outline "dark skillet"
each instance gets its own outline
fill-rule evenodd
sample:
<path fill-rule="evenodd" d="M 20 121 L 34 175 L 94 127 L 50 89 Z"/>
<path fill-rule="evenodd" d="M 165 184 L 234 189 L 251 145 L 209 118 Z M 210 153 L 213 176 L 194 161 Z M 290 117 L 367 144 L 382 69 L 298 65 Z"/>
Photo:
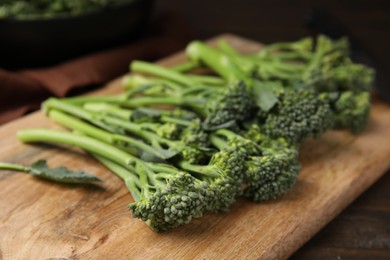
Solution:
<path fill-rule="evenodd" d="M 121 44 L 133 39 L 141 33 L 147 23 L 152 8 L 153 0 L 134 0 L 128 4 L 83 15 L 71 17 L 66 17 L 43 20 L 12 20 L 12 19 L 0 21 L 0 68 L 16 69 L 52 65 L 65 59 L 92 52 L 101 49 Z"/>

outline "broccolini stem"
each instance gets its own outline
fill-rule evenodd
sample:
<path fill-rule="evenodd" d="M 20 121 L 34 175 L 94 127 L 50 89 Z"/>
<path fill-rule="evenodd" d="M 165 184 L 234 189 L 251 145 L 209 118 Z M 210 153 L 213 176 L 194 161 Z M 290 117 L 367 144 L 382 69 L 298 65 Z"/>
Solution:
<path fill-rule="evenodd" d="M 101 128 L 111 132 L 116 132 L 116 129 L 113 129 L 113 127 L 108 125 L 103 122 L 98 118 L 99 116 L 89 111 L 87 111 L 78 106 L 74 104 L 65 102 L 61 100 L 54 98 L 50 98 L 48 101 L 44 102 L 43 106 L 47 114 L 50 109 L 54 109 L 59 110 L 78 117 L 86 120 L 100 127 Z"/>
<path fill-rule="evenodd" d="M 136 169 L 139 176 L 140 183 L 142 188 L 142 192 L 141 190 L 142 195 L 147 196 L 151 193 L 152 186 L 150 184 L 149 179 L 149 175 L 153 177 L 153 174 L 155 174 L 148 169 L 143 161 L 139 161 L 136 165 Z M 152 179 L 150 180 L 152 181 L 154 180 Z"/>
<path fill-rule="evenodd" d="M 186 171 L 187 171 L 199 174 L 210 177 L 217 177 L 219 176 L 217 172 L 215 171 L 214 167 L 206 165 L 195 165 L 183 160 L 182 160 L 177 163 L 177 164 L 180 168 Z"/>
<path fill-rule="evenodd" d="M 194 74 L 186 74 L 186 76 L 192 79 L 194 79 L 203 84 L 203 85 L 218 86 L 222 86 L 226 84 L 226 81 L 223 79 L 219 77 L 206 75 Z"/>
<path fill-rule="evenodd" d="M 245 72 L 250 73 L 254 66 L 254 62 L 247 58 L 242 55 L 236 51 L 233 47 L 229 45 L 226 41 L 223 40 L 219 42 L 219 46 L 220 50 L 230 57 L 235 63 L 241 67 Z"/>
<path fill-rule="evenodd" d="M 44 129 L 28 129 L 24 130 L 20 130 L 17 134 L 18 138 L 23 142 L 27 143 L 38 142 L 45 142 L 63 144 L 74 146 L 86 150 L 86 151 L 100 155 L 117 163 L 124 166 L 129 165 L 135 162 L 137 158 L 127 153 L 120 150 L 113 146 L 89 137 L 76 135 L 71 133 L 54 130 Z"/>
<path fill-rule="evenodd" d="M 251 81 L 247 76 L 236 64 L 231 61 L 227 55 L 215 49 L 214 49 L 199 41 L 194 41 L 187 46 L 186 52 L 188 56 L 192 59 L 197 62 L 201 61 L 205 63 L 216 72 L 228 81 L 233 81 L 242 80 L 247 84 Z"/>
<path fill-rule="evenodd" d="M 64 101 L 70 103 L 76 104 L 80 104 L 90 102 L 100 102 L 115 103 L 119 103 L 124 101 L 128 99 L 128 95 L 125 93 L 123 94 L 108 96 L 80 96 L 62 99 Z"/>
<path fill-rule="evenodd" d="M 191 126 L 191 121 L 189 121 L 181 119 L 168 116 L 161 116 L 160 120 L 163 122 L 168 123 L 172 123 L 183 126 Z"/>
<path fill-rule="evenodd" d="M 126 109 L 124 109 L 114 105 L 106 103 L 94 103 L 88 102 L 90 103 L 84 103 L 83 108 L 89 111 L 94 112 L 100 113 L 104 115 L 109 115 L 117 117 L 126 120 L 130 120 L 132 116 L 133 112 L 133 111 Z"/>
<path fill-rule="evenodd" d="M 104 120 L 106 122 L 109 124 L 120 127 L 131 133 L 140 137 L 144 139 L 146 139 L 150 138 L 150 136 L 148 132 L 144 131 L 140 125 L 135 123 L 129 122 L 131 121 L 126 121 L 122 119 L 110 117 L 105 117 Z"/>
<path fill-rule="evenodd" d="M 221 150 L 227 147 L 228 147 L 228 143 L 226 141 L 219 137 L 215 134 L 214 133 L 210 135 L 210 142 L 217 148 L 219 149 L 217 150 Z"/>
<path fill-rule="evenodd" d="M 205 109 L 205 105 L 207 101 L 203 98 L 197 98 L 193 97 L 189 98 L 183 98 L 171 96 L 165 97 L 142 97 L 136 98 L 118 103 L 126 107 L 130 107 L 134 108 L 147 106 L 160 105 L 169 105 L 185 107 L 190 107 L 197 113 L 202 116 L 206 115 Z"/>
<path fill-rule="evenodd" d="M 130 192 L 132 196 L 135 201 L 139 201 L 141 194 L 140 190 L 141 184 L 138 178 L 139 177 L 135 175 L 135 169 L 132 168 L 132 166 L 128 166 L 125 168 L 122 166 L 104 157 L 97 155 L 93 154 L 93 155 L 96 159 L 110 170 L 117 175 L 124 181 L 126 186 Z"/>
<path fill-rule="evenodd" d="M 22 172 L 28 172 L 29 170 L 29 168 L 22 165 L 13 164 L 9 163 L 1 163 L 0 161 L 0 169 L 5 170 L 15 171 Z"/>
<path fill-rule="evenodd" d="M 189 60 L 186 61 L 180 64 L 170 68 L 171 69 L 178 72 L 187 72 L 200 67 L 200 65 L 196 62 Z"/>
<path fill-rule="evenodd" d="M 136 98 L 129 100 L 124 101 L 122 102 L 117 102 L 120 104 L 127 107 L 139 107 L 155 105 L 168 105 L 181 106 L 186 105 L 186 100 L 180 99 L 182 98 L 168 96 L 166 97 L 149 97 L 145 96 L 143 97 Z"/>
<path fill-rule="evenodd" d="M 131 63 L 130 68 L 132 72 L 137 72 L 146 73 L 176 82 L 181 84 L 185 86 L 189 86 L 198 85 L 200 84 L 195 79 L 191 79 L 180 73 L 174 70 L 150 63 L 136 60 Z"/>
<path fill-rule="evenodd" d="M 146 77 L 138 75 L 132 75 L 128 76 L 125 76 L 122 81 L 125 89 L 131 91 L 131 90 L 142 86 L 154 84 L 154 85 L 158 85 L 158 84 L 162 85 L 166 85 L 172 88 L 177 89 L 182 89 L 181 85 L 173 81 L 165 79 L 157 78 Z"/>
<path fill-rule="evenodd" d="M 95 127 L 82 121 L 67 115 L 59 111 L 54 110 L 50 110 L 48 116 L 55 122 L 73 130 L 80 131 L 88 136 L 93 137 L 108 144 L 117 145 L 123 142 L 134 147 L 136 147 L 142 150 L 150 153 L 158 157 L 164 159 L 168 159 L 163 154 L 152 147 L 141 141 L 132 138 L 127 136 L 119 135 L 110 133 Z M 127 149 L 126 151 L 131 151 Z"/>
<path fill-rule="evenodd" d="M 226 129 L 219 129 L 215 132 L 217 135 L 221 135 L 224 136 L 229 140 L 238 136 L 236 133 L 230 130 Z"/>
<path fill-rule="evenodd" d="M 48 113 L 48 117 L 52 119 L 55 122 L 73 130 L 79 131 L 87 135 L 95 138 L 106 143 L 108 143 L 112 144 L 114 141 L 111 134 L 105 131 L 83 122 L 79 120 L 65 114 L 57 110 L 52 109 Z"/>
<path fill-rule="evenodd" d="M 153 146 L 158 148 L 162 148 L 160 144 L 165 144 L 171 147 L 175 146 L 174 142 L 171 141 L 161 137 L 153 133 L 146 131 L 138 124 L 133 123 L 129 121 L 125 121 L 121 119 L 115 118 L 106 117 L 104 120 L 108 123 L 113 125 L 118 126 L 135 135 L 147 141 Z M 155 155 L 155 152 L 151 153 Z M 147 149 L 144 150 L 148 151 Z"/>

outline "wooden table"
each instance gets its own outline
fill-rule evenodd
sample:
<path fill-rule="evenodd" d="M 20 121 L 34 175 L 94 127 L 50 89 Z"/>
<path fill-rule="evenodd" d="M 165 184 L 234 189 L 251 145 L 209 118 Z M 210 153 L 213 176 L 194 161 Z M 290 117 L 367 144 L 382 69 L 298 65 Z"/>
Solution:
<path fill-rule="evenodd" d="M 51 122 L 40 112 L 35 113 L 0 128 L 0 161 L 27 163 L 42 158 L 47 158 L 52 166 L 62 165 L 94 172 L 105 180 L 101 187 L 77 187 L 66 185 L 56 185 L 21 174 L 9 172 L 0 176 L 0 256 L 5 259 L 120 259 L 195 258 L 202 259 L 227 258 L 232 259 L 261 257 L 267 259 L 279 259 L 289 256 L 363 191 L 379 178 L 390 165 L 390 131 L 390 107 L 377 101 L 373 107 L 369 128 L 362 134 L 357 137 L 343 131 L 331 131 L 318 140 L 308 140 L 303 146 L 301 152 L 302 171 L 298 181 L 291 192 L 274 201 L 257 204 L 239 198 L 228 214 L 207 214 L 203 218 L 194 220 L 191 224 L 160 234 L 153 233 L 141 222 L 131 218 L 125 205 L 131 201 L 131 197 L 119 179 L 89 157 L 76 150 L 70 152 L 47 145 L 23 145 L 16 140 L 15 132 L 21 128 L 34 127 L 60 128 Z M 221 37 L 228 40 L 238 49 L 245 52 L 253 52 L 261 46 L 254 42 L 230 35 L 226 35 Z M 120 79 L 111 83 L 97 94 L 117 93 L 121 91 Z M 182 60 L 184 55 L 180 54 L 161 62 L 166 65 L 172 65 Z"/>

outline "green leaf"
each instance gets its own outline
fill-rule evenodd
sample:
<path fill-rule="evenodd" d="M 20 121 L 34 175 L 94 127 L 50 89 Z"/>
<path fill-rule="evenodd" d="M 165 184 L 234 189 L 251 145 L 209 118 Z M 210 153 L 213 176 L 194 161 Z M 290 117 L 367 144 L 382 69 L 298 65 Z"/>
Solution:
<path fill-rule="evenodd" d="M 275 92 L 283 86 L 278 82 L 270 81 L 254 81 L 254 83 L 252 87 L 253 91 L 254 98 L 257 105 L 260 109 L 266 112 L 273 108 L 278 101 L 277 93 Z"/>
<path fill-rule="evenodd" d="M 70 183 L 85 184 L 89 183 L 100 182 L 101 179 L 94 175 L 80 171 L 72 171 L 64 167 L 60 167 L 51 169 L 48 168 L 45 160 L 40 160 L 32 164 L 31 168 L 26 168 L 29 174 L 52 181 L 64 183 Z"/>

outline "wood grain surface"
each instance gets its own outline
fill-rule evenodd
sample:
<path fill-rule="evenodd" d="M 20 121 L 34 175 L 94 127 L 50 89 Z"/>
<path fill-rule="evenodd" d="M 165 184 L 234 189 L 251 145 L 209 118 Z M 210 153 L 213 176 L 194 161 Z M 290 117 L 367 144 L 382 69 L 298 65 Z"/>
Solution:
<path fill-rule="evenodd" d="M 23 145 L 15 137 L 16 130 L 29 127 L 60 128 L 51 122 L 40 112 L 35 113 L 0 128 L 0 161 L 23 163 L 28 164 L 38 159 L 48 159 L 50 167 L 62 165 L 95 173 L 105 181 L 99 186 L 85 187 L 55 184 L 18 173 L 4 172 L 0 173 L 0 259 L 254 259 L 279 259 L 288 257 L 382 175 L 390 166 L 390 106 L 375 101 L 373 106 L 369 127 L 362 135 L 355 136 L 343 131 L 330 131 L 318 140 L 309 140 L 303 144 L 301 151 L 302 170 L 298 182 L 289 193 L 274 201 L 258 204 L 240 198 L 227 214 L 206 214 L 203 218 L 194 220 L 189 224 L 164 233 L 155 233 L 139 220 L 131 218 L 126 206 L 133 199 L 118 178 L 88 156 L 75 149 L 71 151 L 48 145 Z M 228 39 L 235 47 L 244 52 L 252 52 L 260 48 L 260 44 L 231 35 L 223 35 L 212 40 L 213 44 L 220 38 Z M 116 80 L 96 94 L 121 92 L 120 80 Z M 184 59 L 183 53 L 164 60 L 161 64 L 172 65 Z"/>

